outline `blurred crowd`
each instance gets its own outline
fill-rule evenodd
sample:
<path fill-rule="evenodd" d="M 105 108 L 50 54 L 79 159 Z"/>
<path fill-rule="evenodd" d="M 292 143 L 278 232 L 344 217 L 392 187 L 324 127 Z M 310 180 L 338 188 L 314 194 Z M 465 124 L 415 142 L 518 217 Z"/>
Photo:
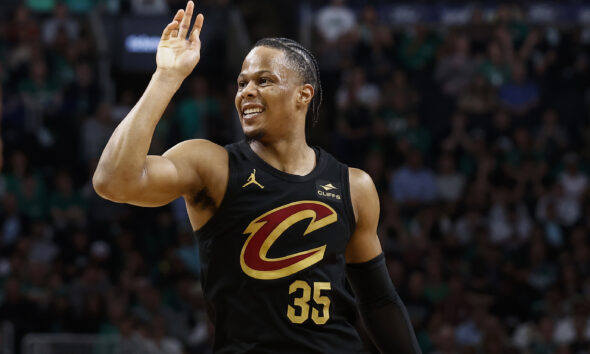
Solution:
<path fill-rule="evenodd" d="M 372 176 L 381 197 L 380 236 L 393 282 L 405 303 L 424 354 L 482 353 L 575 354 L 590 353 L 590 194 L 588 188 L 590 152 L 590 30 L 577 26 L 536 26 L 527 22 L 520 7 L 501 4 L 492 20 L 475 8 L 468 23 L 456 26 L 428 26 L 424 24 L 396 27 L 383 21 L 375 7 L 336 0 L 313 5 L 312 47 L 320 66 L 325 97 L 319 125 L 309 130 L 309 139 L 351 166 L 363 168 Z M 0 317 L 14 324 L 17 343 L 29 332 L 118 334 L 121 353 L 208 353 L 213 331 L 204 312 L 197 243 L 188 222 L 182 199 L 161 208 L 139 208 L 107 202 L 94 193 L 90 180 L 99 155 L 117 123 L 128 113 L 144 87 L 134 89 L 118 75 L 110 73 L 116 92 L 107 92 L 99 70 L 101 59 L 95 48 L 97 39 L 86 11 L 99 4 L 121 4 L 111 1 L 30 1 L 6 6 L 0 17 L 0 79 L 2 90 L 2 131 L 4 164 L 0 179 Z M 151 153 L 159 154 L 181 140 L 199 137 L 225 144 L 242 138 L 234 107 L 235 78 L 213 77 L 197 68 L 167 109 L 153 137 Z M 127 10 L 136 13 L 136 4 L 160 4 L 162 13 L 178 7 L 175 1 L 124 1 Z M 242 9 L 249 24 L 247 7 Z"/>

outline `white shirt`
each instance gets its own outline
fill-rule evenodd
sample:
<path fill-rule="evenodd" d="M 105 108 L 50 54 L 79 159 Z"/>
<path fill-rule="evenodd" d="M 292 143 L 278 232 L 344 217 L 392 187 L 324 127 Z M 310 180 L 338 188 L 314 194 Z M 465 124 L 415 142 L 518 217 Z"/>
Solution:
<path fill-rule="evenodd" d="M 580 173 L 573 175 L 565 172 L 560 175 L 560 182 L 563 187 L 565 195 L 576 199 L 580 198 L 585 191 L 588 185 L 588 180 L 586 176 Z"/>
<path fill-rule="evenodd" d="M 319 31 L 326 40 L 333 41 L 342 35 L 352 30 L 356 24 L 356 20 L 353 11 L 346 7 L 332 6 L 327 6 L 319 10 L 316 19 L 316 25 Z"/>

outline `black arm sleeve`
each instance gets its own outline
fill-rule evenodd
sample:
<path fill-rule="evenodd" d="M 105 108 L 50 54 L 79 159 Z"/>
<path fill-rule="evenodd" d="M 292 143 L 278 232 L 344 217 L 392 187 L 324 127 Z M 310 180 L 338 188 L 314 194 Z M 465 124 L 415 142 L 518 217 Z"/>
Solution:
<path fill-rule="evenodd" d="M 347 273 L 349 281 L 356 295 L 358 307 L 365 325 L 373 341 L 382 353 L 409 354 L 421 354 L 412 325 L 405 307 L 394 287 L 388 273 L 383 253 L 371 260 L 363 263 L 347 264 Z"/>

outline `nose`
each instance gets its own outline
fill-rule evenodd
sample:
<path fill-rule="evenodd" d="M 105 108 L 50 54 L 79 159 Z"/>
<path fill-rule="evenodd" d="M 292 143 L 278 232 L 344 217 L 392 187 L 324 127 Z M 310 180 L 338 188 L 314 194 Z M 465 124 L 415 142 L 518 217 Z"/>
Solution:
<path fill-rule="evenodd" d="M 250 80 L 246 86 L 242 89 L 241 94 L 243 98 L 248 97 L 255 97 L 257 94 L 257 90 L 255 82 L 252 80 Z"/>

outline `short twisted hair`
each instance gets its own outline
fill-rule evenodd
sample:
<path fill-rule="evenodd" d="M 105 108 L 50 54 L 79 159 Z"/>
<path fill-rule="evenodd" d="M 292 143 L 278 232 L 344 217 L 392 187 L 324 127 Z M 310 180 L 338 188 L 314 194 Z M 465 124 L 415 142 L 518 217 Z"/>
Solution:
<path fill-rule="evenodd" d="M 315 92 L 311 102 L 311 110 L 308 110 L 306 119 L 308 124 L 311 116 L 311 125 L 315 126 L 319 118 L 319 110 L 322 100 L 323 94 L 321 84 L 319 67 L 315 58 L 310 51 L 297 42 L 287 38 L 274 37 L 272 38 L 264 38 L 256 42 L 255 47 L 262 46 L 279 49 L 283 51 L 289 61 L 293 66 L 295 70 L 300 76 L 304 83 L 312 85 Z"/>

